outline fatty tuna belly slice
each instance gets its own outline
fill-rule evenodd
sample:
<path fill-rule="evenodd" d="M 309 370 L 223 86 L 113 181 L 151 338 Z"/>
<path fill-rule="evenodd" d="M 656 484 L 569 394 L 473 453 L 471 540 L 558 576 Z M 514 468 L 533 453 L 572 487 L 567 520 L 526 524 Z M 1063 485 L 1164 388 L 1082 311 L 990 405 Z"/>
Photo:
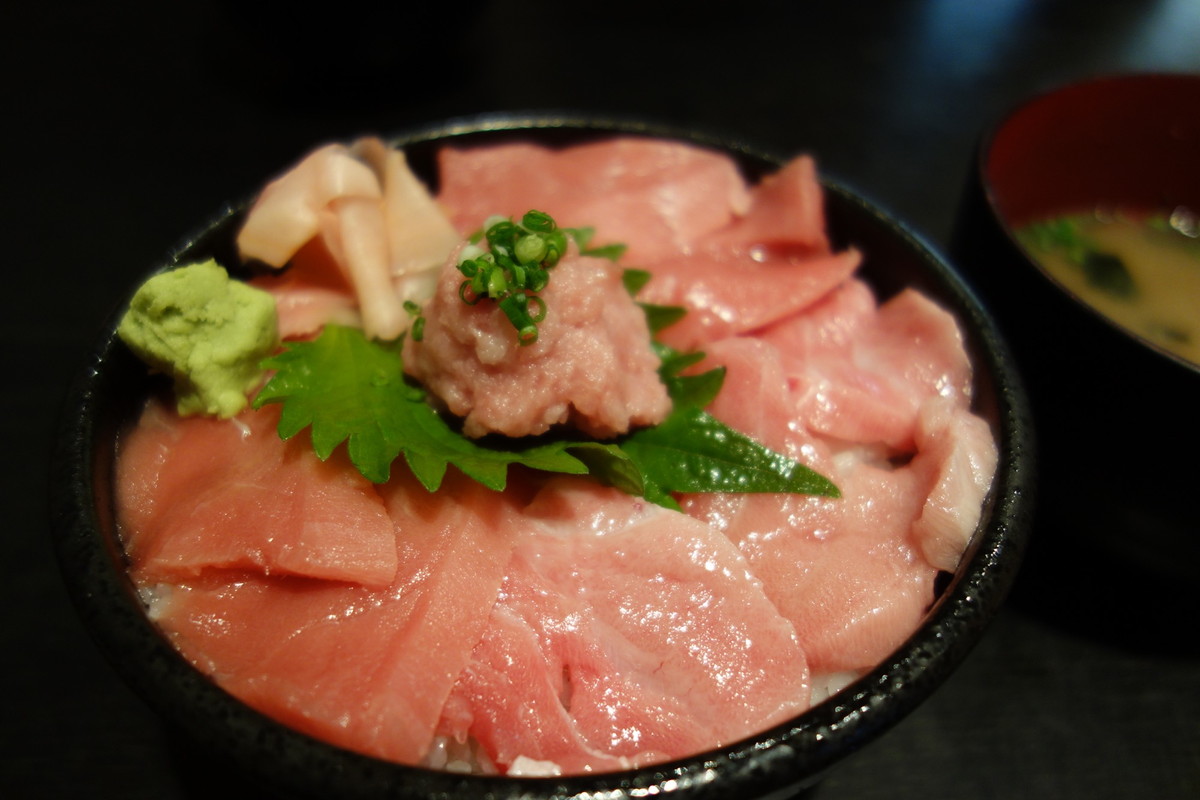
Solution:
<path fill-rule="evenodd" d="M 397 566 L 394 528 L 374 487 L 337 454 L 323 463 L 300 437 L 284 443 L 277 434 L 278 407 L 245 412 L 230 420 L 179 416 L 156 399 L 149 402 L 136 426 L 122 437 L 117 467 L 118 510 L 123 541 L 136 579 L 149 582 L 185 579 L 215 568 L 249 569 L 272 575 L 288 574 L 384 587 L 393 580 Z"/>
<path fill-rule="evenodd" d="M 791 494 L 704 494 L 683 496 L 681 503 L 685 511 L 726 534 L 740 548 L 771 601 L 794 625 L 814 673 L 856 670 L 875 665 L 912 633 L 933 598 L 933 580 L 937 570 L 925 562 L 911 540 L 910 529 L 927 494 L 928 473 L 893 468 L 882 457 L 884 448 L 866 447 L 838 450 L 840 443 L 827 441 L 794 423 L 794 402 L 782 365 L 785 357 L 768 341 L 736 337 L 711 344 L 703 368 L 722 364 L 728 371 L 723 389 L 709 410 L 715 417 L 831 478 L 841 488 L 841 499 Z"/>
<path fill-rule="evenodd" d="M 855 444 L 883 444 L 899 452 L 912 452 L 919 410 L 926 400 L 944 396 L 965 409 L 970 404 L 972 372 L 958 325 L 951 315 L 915 291 L 905 290 L 877 308 L 868 286 L 853 279 L 805 312 L 764 329 L 759 336 L 777 347 L 784 358 L 784 369 L 796 395 L 798 421 L 816 433 Z"/>
<path fill-rule="evenodd" d="M 440 153 L 440 187 L 438 199 L 447 209 L 461 234 L 478 229 L 489 215 L 518 216 L 533 208 L 552 214 L 561 226 L 592 226 L 596 232 L 595 245 L 622 243 L 627 245 L 624 264 L 637 264 L 685 249 L 693 241 L 728 224 L 749 207 L 749 192 L 731 159 L 710 150 L 676 142 L 626 137 L 557 150 L 525 143 L 466 149 L 444 148 Z"/>
<path fill-rule="evenodd" d="M 752 245 L 785 246 L 795 251 L 813 255 L 828 254 L 831 250 L 826 231 L 824 207 L 824 190 L 819 181 L 815 161 L 811 156 L 801 155 L 794 158 L 777 171 L 764 177 L 760 183 L 751 188 L 750 204 L 747 212 L 729 227 L 713 235 L 712 240 Z"/>
<path fill-rule="evenodd" d="M 737 544 L 772 601 L 793 624 L 814 673 L 856 671 L 875 666 L 912 634 L 934 599 L 934 580 L 938 570 L 926 562 L 910 538 L 910 530 L 924 500 L 917 477 L 908 469 L 893 470 L 861 462 L 830 475 L 843 493 L 838 499 L 793 495 L 758 494 L 689 496 L 682 501 L 686 511 L 722 530 Z"/>
<path fill-rule="evenodd" d="M 853 249 L 833 254 L 798 254 L 788 249 L 726 242 L 705 244 L 690 252 L 651 262 L 646 266 L 653 276 L 638 296 L 638 300 L 658 304 L 684 306 L 689 311 L 682 321 L 665 329 L 659 336 L 664 342 L 678 348 L 694 348 L 715 340 L 754 331 L 798 314 L 833 290 L 854 273 L 861 261 L 861 254 Z"/>
<path fill-rule="evenodd" d="M 473 735 L 502 769 L 520 757 L 553 763 L 564 772 L 600 771 L 676 758 L 738 740 L 804 710 L 809 702 L 808 667 L 790 624 L 780 616 L 732 543 L 705 524 L 604 487 L 565 478 L 551 482 L 525 511 L 530 528 L 517 547 L 488 630 L 459 681 L 443 724 L 443 733 L 461 739 Z"/>
<path fill-rule="evenodd" d="M 912 469 L 927 482 L 926 500 L 921 513 L 914 525 L 914 535 L 926 559 L 941 570 L 953 571 L 957 566 L 980 520 L 984 501 L 991 486 L 998 461 L 998 451 L 991 429 L 985 421 L 947 398 L 935 398 L 922 407 L 917 428 L 917 453 L 912 460 Z"/>
<path fill-rule="evenodd" d="M 396 580 L 382 590 L 328 581 L 237 572 L 210 573 L 195 581 L 160 591 L 151 613 L 181 652 L 231 693 L 272 718 L 343 748 L 405 763 L 420 763 L 427 753 L 449 692 L 483 631 L 509 559 L 514 529 L 507 497 L 450 474 L 444 488 L 459 500 L 448 504 L 405 475 L 383 489 L 396 524 L 399 560 Z"/>

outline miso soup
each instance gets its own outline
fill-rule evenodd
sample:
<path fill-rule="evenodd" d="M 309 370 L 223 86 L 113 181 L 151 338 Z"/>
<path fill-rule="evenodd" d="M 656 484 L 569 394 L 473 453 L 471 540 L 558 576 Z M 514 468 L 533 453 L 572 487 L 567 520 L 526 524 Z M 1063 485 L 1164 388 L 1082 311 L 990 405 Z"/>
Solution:
<path fill-rule="evenodd" d="M 1023 245 L 1062 286 L 1124 328 L 1193 363 L 1200 364 L 1200 228 L 1196 215 L 1181 207 L 1169 215 L 1138 215 L 1095 213 L 1067 215 L 1025 226 L 1018 234 Z"/>

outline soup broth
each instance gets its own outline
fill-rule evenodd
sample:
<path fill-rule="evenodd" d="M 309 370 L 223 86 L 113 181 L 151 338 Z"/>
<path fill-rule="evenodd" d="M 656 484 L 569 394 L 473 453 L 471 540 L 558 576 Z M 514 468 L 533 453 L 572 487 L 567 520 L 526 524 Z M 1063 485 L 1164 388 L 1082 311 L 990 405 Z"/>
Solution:
<path fill-rule="evenodd" d="M 1170 215 L 1074 214 L 1032 224 L 1019 231 L 1021 241 L 1047 272 L 1073 294 L 1126 329 L 1191 362 L 1200 364 L 1200 238 L 1195 215 L 1181 208 Z"/>

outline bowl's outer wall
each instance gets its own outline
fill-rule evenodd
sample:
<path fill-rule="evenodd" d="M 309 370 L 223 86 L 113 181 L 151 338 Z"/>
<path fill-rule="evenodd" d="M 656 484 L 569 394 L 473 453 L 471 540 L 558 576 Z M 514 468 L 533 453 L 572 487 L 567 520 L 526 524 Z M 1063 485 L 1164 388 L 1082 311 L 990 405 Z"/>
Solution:
<path fill-rule="evenodd" d="M 64 576 L 86 625 L 115 668 L 149 703 L 201 745 L 223 754 L 266 785 L 298 797 L 421 797 L 570 798 L 601 790 L 613 798 L 668 792 L 689 798 L 760 797 L 783 795 L 814 783 L 824 771 L 892 726 L 930 694 L 968 653 L 1007 593 L 1020 560 L 1032 510 L 1033 440 L 1021 381 L 990 319 L 952 270 L 918 238 L 850 189 L 827 181 L 827 211 L 833 237 L 864 249 L 867 274 L 884 294 L 915 284 L 954 311 L 966 328 L 968 348 L 977 368 L 979 411 L 991 422 L 1001 444 L 1002 460 L 982 525 L 958 574 L 949 583 L 922 630 L 888 660 L 834 699 L 796 720 L 729 748 L 651 768 L 586 778 L 514 780 L 458 776 L 390 764 L 340 750 L 286 729 L 235 701 L 183 660 L 147 618 L 126 574 L 113 519 L 112 467 L 116 432 L 130 420 L 153 383 L 110 331 L 81 375 L 66 414 L 56 456 L 53 503 L 56 544 Z M 537 127 L 533 119 L 466 121 L 407 135 L 414 169 L 429 169 L 435 144 L 449 131 L 465 132 L 462 142 L 495 139 L 497 134 L 465 134 L 481 127 Z M 732 149 L 754 178 L 779 162 L 723 139 L 637 124 L 600 123 L 587 125 L 582 135 L 629 133 L 670 134 Z M 171 254 L 164 267 L 209 255 L 229 256 L 236 212 L 228 210 Z M 564 141 L 580 138 L 579 122 L 573 122 L 551 134 Z"/>

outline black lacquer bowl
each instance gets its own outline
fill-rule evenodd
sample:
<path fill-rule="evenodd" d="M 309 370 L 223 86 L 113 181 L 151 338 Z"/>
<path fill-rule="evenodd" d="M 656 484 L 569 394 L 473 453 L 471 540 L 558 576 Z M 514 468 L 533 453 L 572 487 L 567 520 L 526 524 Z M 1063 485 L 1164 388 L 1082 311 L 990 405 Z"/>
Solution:
<path fill-rule="evenodd" d="M 823 772 L 889 729 L 933 692 L 970 651 L 1001 604 L 1017 570 L 1029 526 L 1033 464 L 1031 433 L 1021 381 L 988 315 L 952 269 L 909 230 L 842 185 L 827 181 L 827 213 L 832 234 L 839 246 L 852 242 L 866 254 L 864 273 L 883 297 L 905 286 L 916 286 L 953 311 L 962 323 L 975 367 L 977 409 L 993 426 L 1001 454 L 996 480 L 981 522 L 960 569 L 948 583 L 919 631 L 877 668 L 814 709 L 745 741 L 678 761 L 624 772 L 565 778 L 512 778 L 464 776 L 393 764 L 347 752 L 287 729 L 235 700 L 180 657 L 149 620 L 126 573 L 114 523 L 112 475 L 115 433 L 134 414 L 146 390 L 145 372 L 108 329 L 82 373 L 66 412 L 57 453 L 53 503 L 56 543 L 63 574 L 85 624 L 118 671 L 149 704 L 201 746 L 222 754 L 254 781 L 285 796 L 357 798 L 638 798 L 664 795 L 683 798 L 782 797 L 816 782 Z M 559 144 L 619 133 L 679 138 L 728 151 L 753 179 L 778 166 L 778 160 L 722 138 L 638 123 L 585 121 L 555 115 L 461 120 L 397 137 L 415 170 L 429 178 L 435 150 L 449 139 L 461 145 L 522 137 Z M 227 262 L 238 213 L 232 209 L 185 241 L 161 267 L 213 254 Z"/>

